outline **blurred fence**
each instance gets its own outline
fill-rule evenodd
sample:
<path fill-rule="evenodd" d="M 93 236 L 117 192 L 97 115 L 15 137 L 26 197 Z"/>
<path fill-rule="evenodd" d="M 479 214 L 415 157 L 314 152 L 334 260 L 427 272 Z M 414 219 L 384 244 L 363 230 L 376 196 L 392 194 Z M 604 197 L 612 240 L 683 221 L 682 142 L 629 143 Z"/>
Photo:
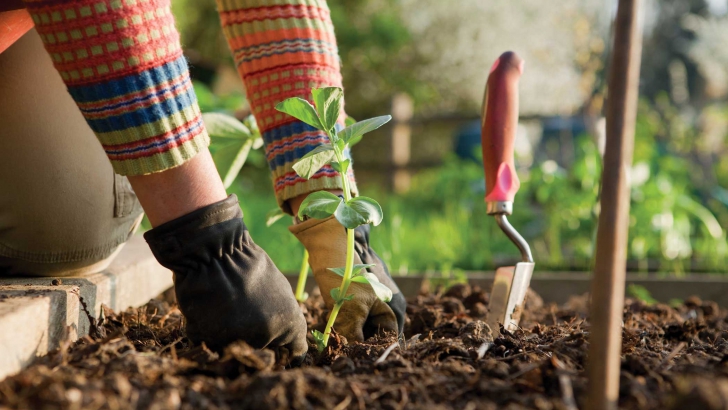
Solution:
<path fill-rule="evenodd" d="M 412 175 L 418 171 L 440 166 L 448 155 L 455 155 L 463 159 L 474 159 L 479 162 L 480 140 L 480 115 L 472 113 L 458 113 L 420 117 L 414 116 L 413 99 L 406 94 L 400 92 L 392 97 L 390 111 L 393 118 L 392 124 L 366 138 L 354 154 L 358 178 L 365 184 L 371 183 L 396 193 L 404 193 L 410 189 Z M 521 167 L 527 167 L 536 162 L 552 159 L 560 164 L 568 165 L 573 158 L 573 138 L 587 129 L 582 123 L 574 127 L 570 126 L 578 117 L 559 117 L 536 115 L 522 115 L 519 120 L 519 136 L 516 143 L 516 151 Z"/>

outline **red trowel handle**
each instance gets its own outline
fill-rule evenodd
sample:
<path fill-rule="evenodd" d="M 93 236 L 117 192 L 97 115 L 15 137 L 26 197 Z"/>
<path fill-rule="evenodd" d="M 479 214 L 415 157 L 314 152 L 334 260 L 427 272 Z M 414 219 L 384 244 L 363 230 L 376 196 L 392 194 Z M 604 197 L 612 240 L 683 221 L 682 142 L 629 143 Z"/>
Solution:
<path fill-rule="evenodd" d="M 486 192 L 485 201 L 490 203 L 501 202 L 512 202 L 520 184 L 514 168 L 514 144 L 519 114 L 518 83 L 523 71 L 524 61 L 513 52 L 505 52 L 498 58 L 491 69 L 486 86 L 483 106 L 482 133 L 481 133 L 483 161 L 486 183 Z"/>

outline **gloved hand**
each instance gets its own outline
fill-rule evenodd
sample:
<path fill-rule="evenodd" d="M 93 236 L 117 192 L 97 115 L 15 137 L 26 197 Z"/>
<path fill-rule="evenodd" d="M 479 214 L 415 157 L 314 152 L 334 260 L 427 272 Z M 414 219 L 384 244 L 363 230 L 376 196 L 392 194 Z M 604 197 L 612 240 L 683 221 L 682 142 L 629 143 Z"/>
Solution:
<path fill-rule="evenodd" d="M 267 347 L 276 351 L 280 358 L 291 360 L 295 364 L 303 359 L 308 349 L 306 338 L 307 324 L 289 283 L 275 266 L 266 253 L 253 242 L 246 227 L 235 194 L 228 198 L 161 225 L 147 232 L 144 236 L 159 263 L 174 271 L 175 292 L 180 309 L 187 320 L 187 335 L 194 342 L 204 342 L 212 349 L 219 350 L 233 341 L 243 340 L 255 348 Z"/>
<path fill-rule="evenodd" d="M 355 229 L 355 264 L 377 264 L 368 270 L 393 291 L 392 301 L 385 303 L 378 299 L 370 285 L 352 282 L 349 287 L 347 294 L 354 294 L 354 298 L 343 303 L 334 325 L 334 329 L 350 341 L 360 342 L 382 331 L 395 331 L 399 334 L 403 330 L 406 306 L 405 299 L 392 279 L 383 261 L 369 246 L 369 225 L 363 225 Z M 310 219 L 288 228 L 294 234 L 309 252 L 309 262 L 327 307 L 331 312 L 334 302 L 329 291 L 340 286 L 342 277 L 328 270 L 328 268 L 345 267 L 346 251 L 346 229 L 333 217 L 325 219 Z"/>

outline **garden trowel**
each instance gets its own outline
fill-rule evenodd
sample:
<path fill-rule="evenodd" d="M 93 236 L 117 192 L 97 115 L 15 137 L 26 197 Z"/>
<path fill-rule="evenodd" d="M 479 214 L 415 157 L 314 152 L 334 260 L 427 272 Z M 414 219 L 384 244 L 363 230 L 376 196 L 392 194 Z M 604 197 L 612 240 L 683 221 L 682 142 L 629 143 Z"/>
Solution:
<path fill-rule="evenodd" d="M 523 71 L 524 63 L 514 52 L 506 52 L 499 57 L 491 68 L 486 87 L 483 106 L 482 129 L 481 139 L 486 185 L 486 202 L 488 215 L 493 215 L 500 228 L 520 250 L 522 261 L 513 266 L 497 268 L 490 297 L 488 322 L 494 337 L 499 335 L 500 323 L 508 332 L 517 329 L 525 298 L 534 268 L 534 264 L 529 245 L 523 238 L 510 224 L 507 218 L 513 211 L 513 201 L 520 184 L 514 165 L 514 144 L 519 115 L 518 100 L 518 83 Z"/>

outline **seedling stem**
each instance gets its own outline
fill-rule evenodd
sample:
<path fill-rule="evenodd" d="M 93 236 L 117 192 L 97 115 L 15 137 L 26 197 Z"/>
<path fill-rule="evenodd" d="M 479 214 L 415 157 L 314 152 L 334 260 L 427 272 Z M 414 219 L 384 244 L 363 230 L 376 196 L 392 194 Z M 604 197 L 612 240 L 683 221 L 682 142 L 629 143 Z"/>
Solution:
<path fill-rule="evenodd" d="M 345 155 L 346 150 L 361 140 L 363 135 L 378 128 L 390 120 L 391 116 L 384 116 L 356 122 L 337 132 L 336 126 L 343 103 L 343 91 L 337 87 L 326 87 L 312 90 L 312 96 L 315 106 L 300 98 L 290 98 L 278 104 L 276 109 L 292 116 L 315 128 L 324 131 L 329 139 L 329 143 L 321 144 L 307 154 L 292 167 L 302 177 L 308 179 L 324 166 L 328 164 L 339 173 L 342 183 L 343 199 L 327 191 L 318 191 L 308 195 L 299 208 L 298 217 L 302 219 L 306 217 L 323 219 L 334 216 L 340 224 L 346 228 L 347 237 L 345 267 L 333 267 L 328 270 L 342 277 L 341 285 L 331 290 L 330 294 L 334 301 L 334 305 L 323 334 L 317 331 L 312 331 L 320 351 L 326 347 L 337 316 L 344 302 L 351 299 L 355 296 L 346 294 L 352 281 L 369 284 L 379 299 L 387 302 L 391 300 L 392 294 L 391 290 L 381 283 L 375 275 L 365 270 L 374 265 L 354 265 L 354 246 L 355 228 L 365 224 L 378 225 L 382 219 L 382 208 L 374 199 L 362 196 L 352 199 L 348 172 L 351 162 Z M 304 268 L 302 267 L 296 294 L 297 298 L 303 291 Z"/>
<path fill-rule="evenodd" d="M 308 251 L 304 249 L 304 253 L 301 266 L 295 294 L 296 299 L 300 302 L 304 302 L 307 298 L 307 294 L 305 292 L 305 286 L 307 278 L 309 268 L 308 263 L 309 256 Z"/>
<path fill-rule="evenodd" d="M 351 278 L 354 262 L 354 229 L 347 228 L 347 253 L 344 276 L 339 291 L 339 295 L 346 295 L 351 282 Z M 323 345 L 327 346 L 332 328 L 339 311 L 345 300 L 343 297 L 336 302 L 328 321 L 324 332 Z M 348 203 L 351 198 L 348 177 L 348 166 L 340 173 L 344 194 L 344 200 Z M 344 163 L 343 155 L 337 152 L 337 159 L 339 163 Z"/>

